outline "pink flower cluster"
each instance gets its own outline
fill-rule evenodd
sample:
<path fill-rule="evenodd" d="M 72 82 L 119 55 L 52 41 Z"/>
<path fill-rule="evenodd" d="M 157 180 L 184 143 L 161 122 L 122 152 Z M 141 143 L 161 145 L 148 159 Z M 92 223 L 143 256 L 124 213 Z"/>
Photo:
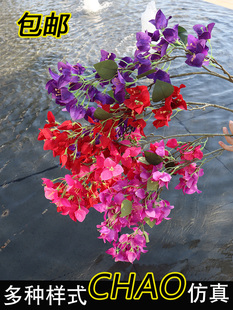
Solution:
<path fill-rule="evenodd" d="M 100 202 L 93 207 L 100 212 L 104 212 L 104 221 L 97 227 L 100 233 L 100 237 L 104 242 L 108 241 L 109 243 L 113 242 L 113 247 L 106 252 L 114 257 L 116 261 L 130 261 L 131 263 L 136 259 L 140 259 L 140 253 L 145 253 L 146 241 L 149 235 L 144 229 L 144 225 L 147 224 L 152 227 L 161 223 L 163 219 L 168 220 L 169 213 L 174 207 L 166 200 L 161 199 L 159 192 L 165 186 L 168 190 L 168 185 L 172 178 L 171 174 L 164 171 L 164 162 L 157 165 L 151 165 L 138 158 L 135 163 L 134 170 L 130 172 L 135 176 L 133 178 L 124 180 L 120 179 L 113 185 L 99 194 Z M 198 177 L 203 174 L 202 169 L 198 170 L 196 164 L 192 163 L 176 171 L 175 174 L 181 174 L 180 182 L 176 189 L 182 188 L 184 193 L 191 194 L 195 192 L 200 192 L 197 188 Z M 165 148 L 163 140 L 150 145 L 150 153 L 159 155 L 164 158 L 165 163 L 170 157 L 169 153 Z M 174 139 L 168 141 L 167 145 L 174 148 L 179 145 L 177 141 Z M 119 238 L 119 235 L 124 228 L 133 229 L 133 234 L 122 234 Z M 193 148 L 193 153 L 190 147 L 190 155 L 196 156 L 197 149 Z M 181 158 L 183 158 L 183 147 L 175 149 L 179 149 Z M 179 164 L 187 164 L 187 160 L 176 163 L 179 168 Z M 135 231 L 138 233 L 135 237 Z"/>
<path fill-rule="evenodd" d="M 117 261 L 128 261 L 132 263 L 136 259 L 140 259 L 140 254 L 146 252 L 146 244 L 149 240 L 149 234 L 145 230 L 144 225 L 152 227 L 159 224 L 164 220 L 169 220 L 169 215 L 174 206 L 160 196 L 164 187 L 168 189 L 173 175 L 181 175 L 180 182 L 175 188 L 182 189 L 184 194 L 200 193 L 197 187 L 198 178 L 204 174 L 195 161 L 202 159 L 201 145 L 195 145 L 179 142 L 175 139 L 168 140 L 165 147 L 164 140 L 150 144 L 149 151 L 143 151 L 140 143 L 144 134 L 140 128 L 134 128 L 130 133 L 126 133 L 117 140 L 108 138 L 108 136 L 116 137 L 118 123 L 113 118 L 110 123 L 106 120 L 93 122 L 91 126 L 81 128 L 80 124 L 67 121 L 60 125 L 50 112 L 48 116 L 48 124 L 40 131 L 39 139 L 45 141 L 46 149 L 52 149 L 55 156 L 60 156 L 60 162 L 72 172 L 64 177 L 53 181 L 43 178 L 45 197 L 57 205 L 57 211 L 64 215 L 69 215 L 72 220 L 82 222 L 88 213 L 90 208 L 94 207 L 97 211 L 104 214 L 104 221 L 97 227 L 100 234 L 99 238 L 106 242 L 112 243 L 112 247 L 106 251 Z M 131 229 L 132 233 L 127 233 Z"/>

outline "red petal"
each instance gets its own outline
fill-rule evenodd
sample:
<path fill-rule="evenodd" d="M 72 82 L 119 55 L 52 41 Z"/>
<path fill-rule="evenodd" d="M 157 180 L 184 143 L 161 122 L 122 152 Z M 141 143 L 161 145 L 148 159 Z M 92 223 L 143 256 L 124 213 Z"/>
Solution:
<path fill-rule="evenodd" d="M 55 118 L 52 112 L 50 111 L 49 110 L 47 114 L 47 118 L 49 122 L 50 123 L 51 123 L 55 122 Z"/>

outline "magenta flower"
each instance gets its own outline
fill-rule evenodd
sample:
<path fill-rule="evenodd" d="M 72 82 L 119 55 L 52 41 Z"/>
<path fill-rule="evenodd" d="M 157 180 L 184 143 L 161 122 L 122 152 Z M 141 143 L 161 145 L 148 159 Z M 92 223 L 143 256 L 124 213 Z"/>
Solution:
<path fill-rule="evenodd" d="M 52 181 L 48 180 L 50 179 L 43 178 L 42 178 L 44 186 L 45 185 L 44 189 L 45 197 L 50 200 L 55 201 L 58 199 L 58 193 L 52 182 Z"/>
<path fill-rule="evenodd" d="M 201 169 L 197 170 L 195 164 L 193 164 L 189 166 L 184 168 L 185 172 L 183 177 L 179 179 L 180 183 L 174 188 L 177 189 L 182 189 L 184 194 L 192 194 L 196 192 L 198 193 L 202 193 L 201 192 L 197 187 L 198 178 L 204 174 L 203 169 Z M 195 172 L 192 171 L 194 170 Z"/>
<path fill-rule="evenodd" d="M 108 180 L 119 175 L 124 171 L 121 165 L 117 164 L 110 158 L 106 158 L 104 161 L 104 169 L 101 174 L 101 176 L 100 174 L 101 180 Z"/>
<path fill-rule="evenodd" d="M 146 218 L 147 216 L 150 220 L 151 221 L 156 221 L 155 224 L 158 225 L 161 223 L 163 219 L 168 220 L 169 220 L 168 216 L 170 213 L 171 209 L 172 209 L 175 207 L 171 205 L 170 204 L 167 200 L 162 200 L 159 202 L 154 202 L 152 206 L 152 204 L 148 205 L 148 207 L 145 212 Z"/>
<path fill-rule="evenodd" d="M 109 227 L 105 226 L 105 222 L 102 222 L 101 225 L 97 225 L 97 228 L 100 228 L 99 233 L 100 231 L 100 237 L 99 235 L 98 239 L 103 239 L 104 243 L 106 243 L 106 240 L 111 243 L 113 241 L 117 241 L 118 237 L 118 232 L 116 230 L 108 228 Z"/>
<path fill-rule="evenodd" d="M 165 151 L 164 140 L 159 141 L 161 142 L 155 142 L 153 145 L 151 142 L 150 146 L 150 150 L 151 150 L 157 154 L 158 155 L 162 157 L 166 155 L 167 155 Z"/>
<path fill-rule="evenodd" d="M 107 250 L 106 253 L 112 255 L 116 262 L 121 261 L 133 263 L 135 259 L 139 260 L 140 259 L 140 255 L 141 253 L 145 253 L 148 251 L 143 248 L 146 247 L 146 240 L 144 234 L 146 233 L 145 231 L 143 235 L 142 230 L 134 228 L 135 232 L 132 234 L 124 234 L 119 238 L 119 242 L 117 243 L 113 242 L 113 247 Z"/>
<path fill-rule="evenodd" d="M 167 186 L 166 187 L 168 190 L 168 183 L 169 183 L 171 179 L 171 175 L 165 172 L 155 171 L 157 172 L 153 172 L 152 177 L 154 181 L 158 181 L 159 185 L 159 187 Z"/>

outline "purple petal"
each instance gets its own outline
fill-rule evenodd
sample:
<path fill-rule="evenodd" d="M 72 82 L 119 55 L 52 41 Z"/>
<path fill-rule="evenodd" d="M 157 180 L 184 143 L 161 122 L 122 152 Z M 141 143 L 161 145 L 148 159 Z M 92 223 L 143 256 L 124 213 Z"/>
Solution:
<path fill-rule="evenodd" d="M 72 93 L 70 93 L 68 89 L 63 87 L 62 89 L 61 87 L 61 100 L 63 103 L 67 103 L 73 99 L 74 99 L 74 97 Z"/>
<path fill-rule="evenodd" d="M 68 76 L 61 75 L 58 80 L 57 83 L 57 88 L 59 89 L 65 86 L 69 83 L 70 79 Z"/>
<path fill-rule="evenodd" d="M 116 57 L 117 56 L 113 53 L 108 53 L 107 51 L 103 50 L 101 50 L 101 57 L 100 61 L 109 60 L 114 60 Z"/>
<path fill-rule="evenodd" d="M 155 18 L 155 22 L 151 21 L 150 22 L 155 25 L 156 29 L 163 29 L 167 27 L 168 23 L 168 20 L 172 17 L 170 16 L 167 20 L 166 18 L 162 11 L 160 9 L 157 13 Z"/>
<path fill-rule="evenodd" d="M 185 63 L 191 66 L 197 67 L 201 67 L 203 64 L 203 60 L 204 62 L 205 55 L 201 53 L 198 54 L 188 55 L 187 56 L 186 55 L 187 59 L 185 62 Z"/>
<path fill-rule="evenodd" d="M 163 33 L 164 36 L 167 42 L 171 43 L 175 43 L 177 41 L 178 37 L 178 31 L 175 30 L 170 28 L 168 28 L 164 30 Z"/>
<path fill-rule="evenodd" d="M 148 35 L 151 37 L 151 41 L 158 41 L 160 37 L 160 33 L 159 30 L 157 30 L 153 33 L 149 33 L 148 31 Z"/>
<path fill-rule="evenodd" d="M 58 81 L 58 80 L 60 76 L 59 75 L 55 73 L 49 68 L 49 72 L 52 78 L 56 81 Z"/>
<path fill-rule="evenodd" d="M 155 83 L 157 79 L 171 84 L 171 82 L 170 77 L 168 73 L 160 69 L 154 74 L 153 78 Z"/>
<path fill-rule="evenodd" d="M 84 107 L 80 106 L 76 107 L 78 106 L 74 105 L 70 108 L 70 114 L 72 119 L 75 120 L 81 119 L 84 118 L 84 117 L 86 113 L 86 111 Z"/>

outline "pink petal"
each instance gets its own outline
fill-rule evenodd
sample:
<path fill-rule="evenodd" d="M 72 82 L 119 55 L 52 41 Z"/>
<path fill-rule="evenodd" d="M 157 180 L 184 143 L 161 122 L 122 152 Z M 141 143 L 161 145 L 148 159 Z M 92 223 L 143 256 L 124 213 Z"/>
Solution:
<path fill-rule="evenodd" d="M 114 177 L 119 175 L 124 171 L 121 165 L 117 164 L 114 168 L 114 172 L 113 170 L 112 173 Z"/>
<path fill-rule="evenodd" d="M 113 175 L 112 171 L 110 171 L 107 169 L 103 170 L 103 171 L 100 176 L 101 180 L 107 180 L 112 178 L 113 176 Z"/>
<path fill-rule="evenodd" d="M 144 199 L 146 197 L 145 190 L 141 188 L 139 189 L 135 192 L 135 194 L 136 196 L 142 199 Z"/>
<path fill-rule="evenodd" d="M 116 163 L 110 158 L 106 158 L 104 162 L 104 166 L 107 168 L 115 167 L 116 165 Z"/>
<path fill-rule="evenodd" d="M 82 209 L 78 209 L 80 210 L 75 211 L 75 215 L 76 219 L 80 222 L 83 222 L 85 218 L 87 213 L 89 212 L 88 209 L 84 208 Z"/>
<path fill-rule="evenodd" d="M 160 177 L 160 181 L 161 180 L 164 182 L 170 182 L 171 178 L 172 177 L 168 174 L 165 174 L 165 173 Z"/>
<path fill-rule="evenodd" d="M 42 178 L 43 182 L 43 184 L 44 184 L 48 187 L 53 187 L 53 182 L 50 180 L 46 178 Z"/>
<path fill-rule="evenodd" d="M 137 254 L 136 253 L 131 251 L 127 251 L 127 257 L 129 262 L 132 263 L 133 263 L 136 258 L 137 258 Z"/>
<path fill-rule="evenodd" d="M 99 212 L 101 213 L 105 211 L 106 211 L 106 205 L 103 203 L 97 203 L 99 204 L 95 204 L 93 205 L 94 209 L 95 209 Z"/>
<path fill-rule="evenodd" d="M 65 175 L 65 179 L 67 183 L 69 186 L 73 186 L 74 185 L 74 181 L 70 175 Z"/>

